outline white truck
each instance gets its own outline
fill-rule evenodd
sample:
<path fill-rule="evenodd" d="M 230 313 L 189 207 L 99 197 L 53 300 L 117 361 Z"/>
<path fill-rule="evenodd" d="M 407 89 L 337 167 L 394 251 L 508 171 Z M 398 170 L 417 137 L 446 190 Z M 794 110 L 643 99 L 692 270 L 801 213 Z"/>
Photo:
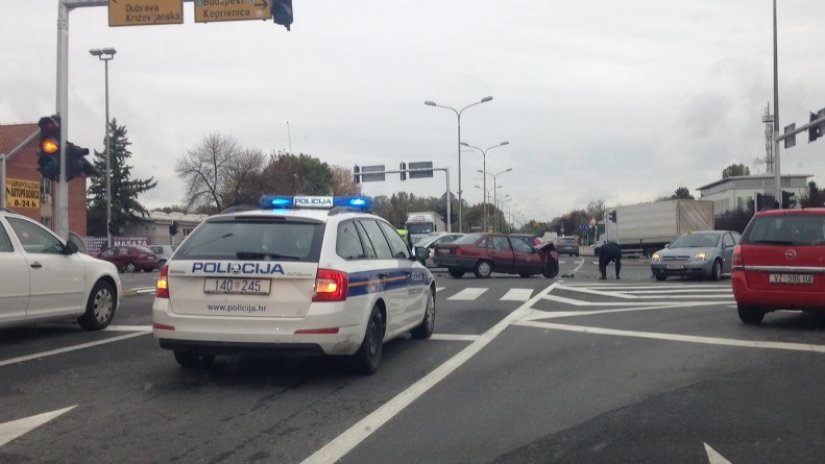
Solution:
<path fill-rule="evenodd" d="M 598 238 L 598 242 L 614 241 L 622 247 L 623 251 L 628 253 L 639 252 L 648 257 L 682 234 L 690 231 L 714 229 L 714 210 L 712 201 L 680 199 L 644 203 L 606 208 L 606 232 Z M 610 220 L 611 213 L 615 213 L 615 222 Z"/>
<path fill-rule="evenodd" d="M 427 235 L 448 230 L 442 217 L 435 212 L 431 211 L 425 212 L 416 212 L 408 213 L 405 227 L 410 237 L 411 242 L 414 243 L 419 239 Z"/>

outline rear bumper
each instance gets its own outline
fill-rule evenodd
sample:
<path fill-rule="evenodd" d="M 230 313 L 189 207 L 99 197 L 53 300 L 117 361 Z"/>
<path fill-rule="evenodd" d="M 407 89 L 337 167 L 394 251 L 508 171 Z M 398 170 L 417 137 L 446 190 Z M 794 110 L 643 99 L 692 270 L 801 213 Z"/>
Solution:
<path fill-rule="evenodd" d="M 818 291 L 800 291 L 798 286 L 792 285 L 777 285 L 773 288 L 763 289 L 756 289 L 749 286 L 746 278 L 745 271 L 734 270 L 731 277 L 731 284 L 735 299 L 738 304 L 761 308 L 766 311 L 785 309 L 808 310 L 825 310 L 825 293 Z"/>
<path fill-rule="evenodd" d="M 153 304 L 154 335 L 160 342 L 162 348 L 217 354 L 223 353 L 268 352 L 272 354 L 309 353 L 333 355 L 350 355 L 357 351 L 363 340 L 371 306 L 367 304 L 361 305 L 366 309 L 354 311 L 352 305 L 332 303 L 315 303 L 306 315 L 298 318 L 276 317 L 254 317 L 247 315 L 181 315 L 170 311 L 169 300 L 156 298 Z M 296 334 L 296 330 L 327 329 L 338 328 L 337 333 L 319 334 Z"/>

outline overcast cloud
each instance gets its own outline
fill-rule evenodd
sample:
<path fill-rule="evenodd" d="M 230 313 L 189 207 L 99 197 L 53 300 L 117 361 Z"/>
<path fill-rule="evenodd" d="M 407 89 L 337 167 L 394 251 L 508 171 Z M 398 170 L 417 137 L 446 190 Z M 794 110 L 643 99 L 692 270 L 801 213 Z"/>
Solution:
<path fill-rule="evenodd" d="M 764 172 L 764 131 L 761 118 L 768 100 L 772 102 L 772 3 L 768 0 L 673 0 L 481 1 L 294 0 L 295 18 L 291 33 L 269 21 L 194 24 L 193 3 L 184 3 L 184 25 L 109 28 L 106 7 L 78 8 L 70 14 L 69 51 L 69 139 L 78 144 L 102 150 L 104 133 L 104 65 L 88 53 L 89 48 L 114 47 L 119 51 L 110 65 L 110 111 L 129 132 L 134 177 L 158 179 L 158 187 L 141 198 L 150 209 L 182 202 L 183 189 L 173 171 L 174 161 L 211 132 L 233 137 L 242 145 L 269 150 L 289 149 L 286 120 L 291 131 L 293 150 L 341 166 L 385 164 L 389 169 L 404 161 L 429 161 L 450 169 L 453 191 L 457 191 L 456 118 L 452 112 L 423 105 L 425 100 L 460 108 L 491 94 L 495 100 L 467 110 L 462 117 L 462 140 L 484 148 L 508 139 L 510 145 L 488 152 L 487 171 L 514 170 L 499 177 L 500 193 L 513 196 L 512 209 L 527 218 L 547 220 L 600 198 L 610 205 L 652 200 L 685 185 L 691 190 L 719 179 L 722 169 L 732 162 L 748 164 L 754 173 Z M 0 1 L 0 124 L 31 122 L 55 110 L 56 0 Z M 825 3 L 821 0 L 779 0 L 780 124 L 807 123 L 809 111 L 825 107 L 825 27 Z M 812 174 L 818 183 L 825 184 L 825 139 L 810 144 L 800 135 L 796 147 L 782 152 L 782 173 Z M 364 184 L 366 194 L 377 195 L 403 190 L 426 196 L 444 194 L 444 176 L 437 173 L 435 179 Z M 481 202 L 479 153 L 462 154 L 464 198 L 473 203 Z"/>

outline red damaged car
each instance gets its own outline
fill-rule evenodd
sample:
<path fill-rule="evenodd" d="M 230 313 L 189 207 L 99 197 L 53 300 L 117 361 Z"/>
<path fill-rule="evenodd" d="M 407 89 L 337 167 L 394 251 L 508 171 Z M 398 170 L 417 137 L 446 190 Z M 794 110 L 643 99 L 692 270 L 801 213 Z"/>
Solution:
<path fill-rule="evenodd" d="M 536 274 L 541 274 L 548 278 L 554 278 L 559 272 L 558 255 L 552 243 L 547 243 L 538 248 L 530 244 L 522 237 L 503 234 L 473 233 L 462 236 L 453 242 L 435 245 L 432 259 L 437 267 L 446 267 L 452 277 L 458 278 L 471 271 L 479 278 L 488 278 L 493 272 L 515 274 L 526 277 Z"/>

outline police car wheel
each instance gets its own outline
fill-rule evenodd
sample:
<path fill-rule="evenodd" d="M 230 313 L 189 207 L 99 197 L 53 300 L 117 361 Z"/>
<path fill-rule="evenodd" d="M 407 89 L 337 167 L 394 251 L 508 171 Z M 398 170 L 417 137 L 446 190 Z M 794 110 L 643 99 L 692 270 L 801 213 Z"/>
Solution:
<path fill-rule="evenodd" d="M 184 351 L 174 351 L 174 356 L 179 365 L 185 368 L 202 368 L 210 366 L 214 361 L 215 355 L 202 354 Z"/>
<path fill-rule="evenodd" d="M 362 344 L 358 351 L 351 358 L 353 370 L 358 374 L 369 375 L 376 372 L 381 362 L 382 356 L 384 329 L 384 322 L 382 314 L 378 306 L 374 306 L 372 310 Z"/>
<path fill-rule="evenodd" d="M 112 285 L 105 281 L 99 281 L 94 286 L 88 298 L 85 313 L 77 319 L 80 326 L 86 330 L 100 330 L 108 326 L 114 316 L 116 305 L 116 299 Z"/>
<path fill-rule="evenodd" d="M 477 278 L 489 278 L 492 272 L 492 266 L 490 262 L 486 261 L 479 261 L 475 267 L 474 272 Z"/>
<path fill-rule="evenodd" d="M 414 338 L 421 339 L 425 339 L 430 338 L 433 332 L 436 314 L 435 311 L 435 301 L 434 290 L 431 289 L 428 293 L 424 318 L 420 325 L 411 330 L 411 334 Z"/>

